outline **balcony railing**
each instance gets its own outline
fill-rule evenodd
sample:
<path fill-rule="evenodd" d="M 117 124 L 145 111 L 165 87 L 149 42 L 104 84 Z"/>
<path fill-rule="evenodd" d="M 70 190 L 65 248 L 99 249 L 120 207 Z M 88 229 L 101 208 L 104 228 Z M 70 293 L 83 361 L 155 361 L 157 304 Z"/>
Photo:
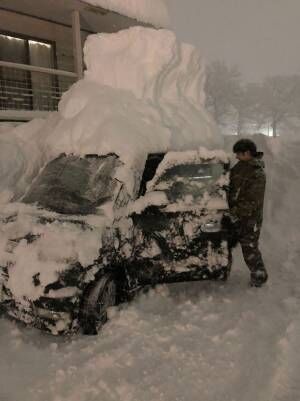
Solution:
<path fill-rule="evenodd" d="M 0 61 L 0 114 L 5 114 L 5 111 L 23 111 L 27 113 L 31 111 L 36 112 L 45 112 L 57 110 L 58 103 L 63 93 L 78 79 L 76 73 L 61 70 L 45 68 L 22 64 Z"/>

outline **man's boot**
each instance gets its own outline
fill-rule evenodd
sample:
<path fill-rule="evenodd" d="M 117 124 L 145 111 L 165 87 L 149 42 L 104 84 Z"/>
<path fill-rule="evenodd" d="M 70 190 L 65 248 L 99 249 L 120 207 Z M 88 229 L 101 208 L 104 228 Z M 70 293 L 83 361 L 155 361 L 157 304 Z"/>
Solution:
<path fill-rule="evenodd" d="M 259 269 L 261 270 L 257 270 L 251 273 L 250 286 L 255 287 L 260 287 L 267 282 L 268 278 L 268 275 L 266 270 Z"/>

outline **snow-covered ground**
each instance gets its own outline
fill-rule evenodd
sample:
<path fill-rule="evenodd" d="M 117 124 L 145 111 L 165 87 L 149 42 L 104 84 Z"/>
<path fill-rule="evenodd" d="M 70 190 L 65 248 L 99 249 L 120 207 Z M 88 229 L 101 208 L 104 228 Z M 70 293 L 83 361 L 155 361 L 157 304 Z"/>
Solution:
<path fill-rule="evenodd" d="M 200 282 L 161 286 L 139 297 L 129 305 L 111 309 L 111 319 L 99 336 L 93 337 L 78 336 L 68 339 L 52 337 L 2 318 L 0 322 L 0 401 L 7 401 L 142 401 L 200 401 L 274 401 L 297 401 L 300 397 L 299 369 L 300 365 L 299 347 L 300 341 L 300 301 L 299 238 L 300 210 L 299 179 L 300 163 L 299 159 L 300 141 L 289 138 L 285 140 L 256 138 L 266 153 L 268 181 L 262 248 L 270 275 L 270 282 L 261 289 L 248 287 L 248 272 L 241 257 L 240 250 L 236 249 L 232 275 L 227 283 Z"/>
<path fill-rule="evenodd" d="M 56 338 L 0 317 L 0 401 L 252 401 L 296 401 L 300 399 L 299 367 L 300 359 L 298 348 L 300 340 L 300 271 L 298 267 L 299 253 L 300 200 L 299 196 L 300 136 L 277 139 L 255 138 L 266 155 L 268 181 L 262 249 L 270 276 L 269 284 L 260 289 L 248 287 L 249 275 L 238 248 L 235 253 L 232 274 L 227 283 L 200 282 L 161 286 L 139 297 L 129 305 L 110 309 L 110 320 L 99 336 L 89 337 Z M 214 131 L 214 125 L 203 108 L 203 90 L 204 76 L 200 57 L 192 47 L 179 43 L 170 31 L 151 31 L 134 28 L 108 41 L 105 35 L 91 37 L 86 44 L 86 64 L 88 68 L 85 78 L 74 86 L 60 103 L 60 110 L 45 121 L 35 121 L 0 134 L 0 178 L 1 202 L 21 197 L 43 164 L 61 152 L 83 154 L 96 152 L 103 154 L 114 150 L 116 146 L 122 160 L 130 166 L 134 146 L 143 151 L 155 151 L 159 140 L 160 149 L 190 149 L 203 144 L 211 149 L 222 147 L 224 142 Z M 228 149 L 234 139 L 226 138 Z"/>

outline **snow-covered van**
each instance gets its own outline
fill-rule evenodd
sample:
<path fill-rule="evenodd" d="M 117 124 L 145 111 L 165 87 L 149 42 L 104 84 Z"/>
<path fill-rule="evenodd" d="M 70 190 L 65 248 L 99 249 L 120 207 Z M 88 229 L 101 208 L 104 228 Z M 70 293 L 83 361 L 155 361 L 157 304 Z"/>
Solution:
<path fill-rule="evenodd" d="M 123 163 L 115 153 L 104 156 L 90 155 L 83 157 L 63 154 L 48 164 L 33 183 L 21 203 L 9 203 L 1 213 L 1 244 L 0 276 L 1 306 L 9 316 L 56 334 L 66 333 L 81 329 L 86 333 L 95 333 L 107 319 L 107 308 L 130 299 L 141 288 L 154 284 L 196 280 L 226 280 L 231 268 L 231 248 L 229 232 L 221 223 L 227 208 L 225 188 L 228 183 L 228 160 L 224 152 L 200 150 L 149 155 L 142 175 L 129 169 L 126 174 L 121 174 Z M 129 186 L 136 189 L 132 192 L 127 190 Z"/>

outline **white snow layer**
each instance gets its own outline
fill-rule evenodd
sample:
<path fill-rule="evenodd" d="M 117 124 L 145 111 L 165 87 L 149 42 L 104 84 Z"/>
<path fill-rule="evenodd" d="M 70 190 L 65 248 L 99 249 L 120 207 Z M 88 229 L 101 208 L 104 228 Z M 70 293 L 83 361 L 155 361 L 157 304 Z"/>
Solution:
<path fill-rule="evenodd" d="M 140 27 L 134 27 L 114 34 L 100 34 L 88 36 L 85 46 L 85 60 L 87 67 L 84 78 L 71 87 L 64 95 L 59 105 L 59 113 L 54 113 L 46 120 L 35 120 L 0 135 L 0 160 L 1 166 L 0 199 L 18 199 L 22 194 L 36 173 L 47 161 L 63 152 L 79 155 L 117 153 L 126 164 L 126 168 L 134 168 L 138 173 L 142 170 L 147 154 L 158 151 L 190 149 L 201 146 L 216 148 L 222 147 L 223 141 L 216 133 L 214 124 L 204 109 L 204 68 L 201 58 L 196 49 L 189 45 L 180 43 L 173 33 L 167 30 L 158 30 Z M 127 182 L 129 192 L 133 191 L 132 182 Z M 123 180 L 126 174 L 123 170 Z"/>
<path fill-rule="evenodd" d="M 298 133 L 297 139 L 283 138 L 255 138 L 266 155 L 267 189 L 261 246 L 271 281 L 262 289 L 248 288 L 249 273 L 238 249 L 234 254 L 234 262 L 231 277 L 227 283 L 186 283 L 168 286 L 161 286 L 120 309 L 111 308 L 110 320 L 100 335 L 95 337 L 76 336 L 69 340 L 50 337 L 2 318 L 0 322 L 0 401 L 200 401 L 294 401 L 300 399 L 299 371 L 300 367 L 299 345 L 300 341 L 300 296 L 299 241 L 300 211 L 299 162 L 300 142 Z M 144 37 L 145 51 L 140 58 L 131 53 L 134 47 L 128 46 L 135 33 L 138 46 L 139 35 L 150 36 L 152 31 L 129 30 L 120 49 L 118 42 L 123 33 L 112 36 L 112 48 L 107 48 L 105 35 L 92 36 L 87 43 L 86 52 L 88 71 L 85 77 L 66 94 L 60 106 L 60 111 L 45 121 L 38 120 L 0 134 L 1 189 L 7 200 L 11 196 L 19 197 L 44 163 L 61 151 L 85 153 L 108 152 L 116 147 L 123 159 L 132 164 L 135 149 L 139 152 L 160 148 L 189 148 L 194 144 L 211 148 L 222 147 L 220 139 L 213 134 L 212 126 L 195 94 L 203 98 L 203 77 L 199 57 L 195 50 L 178 43 L 173 35 L 165 31 L 155 31 L 148 48 Z M 157 63 L 153 46 L 159 51 L 167 36 L 172 49 L 169 56 Z M 125 69 L 134 68 L 137 76 L 128 77 L 131 87 L 127 86 L 126 74 L 122 72 L 122 62 Z M 92 58 L 88 51 L 99 43 L 99 55 Z M 103 72 L 100 65 L 107 57 L 112 59 Z M 139 70 L 135 64 L 142 64 L 146 56 L 150 58 Z M 73 257 L 75 249 L 68 246 L 68 256 Z M 129 54 L 132 61 L 127 63 L 124 54 Z M 52 258 L 50 248 L 44 256 Z M 109 52 L 114 48 L 118 49 L 115 54 Z"/>
<path fill-rule="evenodd" d="M 59 119 L 58 113 L 52 113 L 48 120 L 36 119 L 26 124 L 21 124 L 15 128 L 2 126 L 0 133 L 0 204 L 8 201 L 12 199 L 17 199 L 24 194 L 25 190 L 39 171 L 53 156 L 51 149 L 47 147 L 45 140 L 51 133 L 53 128 Z"/>
<path fill-rule="evenodd" d="M 84 2 L 110 10 L 125 15 L 129 17 L 134 18 L 142 22 L 151 24 L 157 27 L 165 27 L 169 26 L 170 20 L 169 14 L 167 6 L 167 0 L 83 0 Z"/>
<path fill-rule="evenodd" d="M 228 283 L 186 283 L 159 287 L 120 309 L 112 307 L 109 321 L 100 335 L 93 337 L 78 336 L 68 340 L 42 335 L 36 329 L 30 329 L 4 319 L 0 319 L 0 400 L 7 401 L 198 401 L 295 401 L 300 399 L 299 371 L 300 367 L 299 345 L 300 341 L 300 279 L 299 258 L 300 194 L 299 181 L 300 161 L 299 156 L 300 142 L 281 139 L 254 138 L 265 152 L 268 181 L 265 208 L 265 217 L 261 246 L 270 276 L 270 281 L 263 289 L 248 288 L 249 273 L 238 249 L 234 254 L 234 265 Z"/>
<path fill-rule="evenodd" d="M 229 157 L 225 151 L 217 149 L 212 151 L 202 147 L 198 147 L 200 148 L 196 150 L 185 151 L 181 152 L 169 152 L 164 158 L 158 167 L 155 175 L 152 180 L 147 183 L 147 189 L 153 189 L 159 179 L 165 171 L 175 165 L 181 164 L 193 164 L 207 162 L 210 160 L 214 159 L 214 162 L 229 163 Z M 229 184 L 226 181 L 223 185 Z"/>
<path fill-rule="evenodd" d="M 67 269 L 70 264 L 77 262 L 86 267 L 98 257 L 101 244 L 102 231 L 107 224 L 111 223 L 107 216 L 85 216 L 84 222 L 88 224 L 88 229 L 83 230 L 79 224 L 74 224 L 74 216 L 64 216 L 64 222 L 58 222 L 59 214 L 52 212 L 43 211 L 33 206 L 20 203 L 9 203 L 1 207 L 1 218 L 16 216 L 9 224 L 0 224 L 0 266 L 11 265 L 9 275 L 8 286 L 16 301 L 23 303 L 23 296 L 28 300 L 34 300 L 42 295 L 46 286 L 58 279 L 58 273 Z M 18 244 L 9 240 L 23 238 L 29 233 L 39 237 L 31 243 L 27 243 L 26 239 L 21 240 Z M 33 282 L 32 277 L 40 272 L 40 286 L 36 287 Z M 55 220 L 51 223 L 43 224 L 38 220 L 41 216 Z M 84 220 L 77 216 L 78 221 Z"/>

